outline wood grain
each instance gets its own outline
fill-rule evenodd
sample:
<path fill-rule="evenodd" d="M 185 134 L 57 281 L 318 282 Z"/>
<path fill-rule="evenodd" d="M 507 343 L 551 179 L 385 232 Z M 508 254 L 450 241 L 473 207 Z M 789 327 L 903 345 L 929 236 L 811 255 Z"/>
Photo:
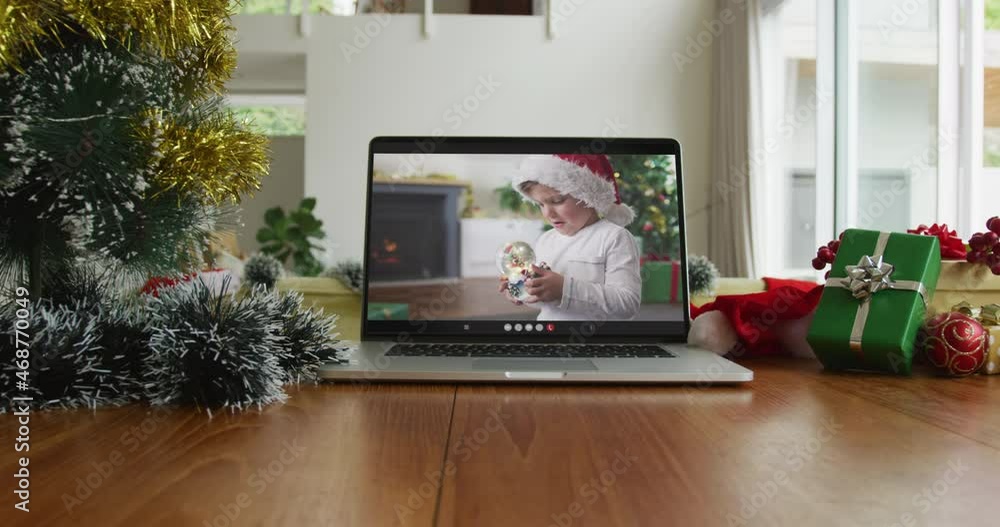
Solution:
<path fill-rule="evenodd" d="M 793 526 L 998 525 L 990 506 L 1000 477 L 1000 420 L 996 377 L 957 379 L 824 374 L 816 362 L 783 358 L 745 362 L 756 371 L 756 380 L 745 387 L 666 387 L 463 385 L 329 385 L 294 390 L 289 403 L 239 415 L 207 415 L 180 409 L 155 414 L 141 406 L 96 411 L 44 412 L 32 414 L 32 513 L 12 513 L 9 494 L 0 513 L 0 525 L 190 525 L 477 526 L 788 525 Z M 12 418 L 5 416 L 0 443 L 12 445 Z M 10 451 L 0 457 L 2 474 L 15 471 Z"/>
<path fill-rule="evenodd" d="M 99 411 L 43 412 L 32 415 L 31 473 L 32 495 L 30 515 L 13 511 L 10 496 L 5 496 L 0 525 L 193 525 L 336 525 L 341 526 L 432 525 L 436 495 L 398 520 L 393 506 L 407 501 L 410 489 L 420 489 L 428 474 L 441 467 L 455 389 L 449 386 L 330 385 L 293 391 L 289 403 L 239 415 L 217 414 L 212 419 L 188 409 L 151 413 L 149 408 L 137 406 Z M 10 453 L 2 456 L 5 479 L 15 471 Z M 78 505 L 65 506 L 63 496 L 85 495 Z M 227 523 L 226 509 L 237 521 Z M 5 416 L 4 435 L 11 431 Z M 88 477 L 96 486 L 86 489 Z"/>
<path fill-rule="evenodd" d="M 850 393 L 938 427 L 993 447 L 1000 449 L 1000 376 L 975 375 L 958 379 L 946 379 L 936 378 L 924 368 L 911 378 L 888 376 L 873 374 L 828 374 L 816 377 L 818 381 L 836 390 Z"/>
<path fill-rule="evenodd" d="M 758 376 L 749 388 L 592 387 L 580 392 L 568 388 L 464 386 L 459 389 L 447 459 L 457 467 L 444 483 L 438 525 L 557 525 L 561 526 L 656 525 L 894 525 L 997 525 L 985 506 L 994 497 L 1000 476 L 1000 452 L 948 428 L 975 429 L 981 412 L 963 412 L 964 405 L 983 399 L 989 387 L 975 379 L 970 382 L 941 379 L 917 379 L 927 398 L 948 397 L 956 414 L 946 427 L 915 417 L 923 400 L 890 399 L 894 408 L 863 394 L 863 388 L 907 382 L 882 376 L 862 380 L 828 378 L 815 363 L 784 360 L 751 364 Z M 487 424 L 491 411 L 505 416 L 503 429 L 488 435 L 477 431 Z M 461 452 L 471 436 L 478 449 L 469 456 Z M 631 467 L 615 461 L 620 454 L 635 459 Z M 936 503 L 920 494 L 926 487 Z"/>

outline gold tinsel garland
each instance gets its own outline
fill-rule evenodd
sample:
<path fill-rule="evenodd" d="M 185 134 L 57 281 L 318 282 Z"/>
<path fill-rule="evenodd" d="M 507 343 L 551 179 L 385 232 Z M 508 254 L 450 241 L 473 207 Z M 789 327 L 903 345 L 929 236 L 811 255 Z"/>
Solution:
<path fill-rule="evenodd" d="M 139 140 L 155 145 L 158 160 L 153 177 L 157 187 L 164 190 L 174 190 L 181 196 L 194 196 L 205 204 L 217 205 L 227 201 L 238 203 L 243 195 L 260 189 L 260 178 L 268 173 L 268 138 L 249 131 L 247 123 L 239 120 L 229 111 L 193 126 L 157 111 L 148 111 L 135 127 Z"/>
<path fill-rule="evenodd" d="M 236 53 L 229 34 L 232 30 L 231 17 L 234 13 L 229 0 L 0 0 L 0 70 L 13 69 L 20 71 L 26 55 L 42 56 L 41 47 L 49 43 L 61 46 L 74 35 L 86 35 L 105 45 L 116 43 L 130 50 L 150 50 L 176 63 L 186 77 L 194 75 L 203 80 L 207 86 L 200 86 L 198 81 L 184 83 L 195 93 L 207 88 L 219 90 L 230 77 L 236 62 Z"/>

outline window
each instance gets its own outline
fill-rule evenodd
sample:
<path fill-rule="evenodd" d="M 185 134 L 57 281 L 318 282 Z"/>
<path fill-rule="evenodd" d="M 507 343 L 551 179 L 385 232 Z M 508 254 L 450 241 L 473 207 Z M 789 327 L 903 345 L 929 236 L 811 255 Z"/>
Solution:
<path fill-rule="evenodd" d="M 259 14 L 302 14 L 303 0 L 244 0 L 237 7 L 238 14 L 254 15 Z M 358 0 L 309 0 L 309 13 L 321 13 L 337 15 L 353 15 L 357 12 Z"/>
<path fill-rule="evenodd" d="M 784 189 L 784 199 L 789 207 L 776 207 L 786 210 L 785 216 L 775 219 L 779 225 L 785 225 L 782 243 L 784 247 L 780 263 L 776 266 L 763 262 L 766 273 L 807 276 L 810 272 L 809 263 L 815 255 L 817 245 L 816 120 L 819 106 L 832 104 L 832 95 L 817 89 L 817 49 L 816 0 L 786 0 L 780 19 L 782 67 L 784 71 L 784 84 L 769 92 L 781 95 L 781 99 L 773 102 L 781 109 L 775 132 L 782 142 L 775 160 L 780 164 L 776 174 L 781 180 L 777 187 Z"/>
<path fill-rule="evenodd" d="M 965 238 L 982 228 L 986 218 L 997 213 L 990 190 L 1000 183 L 1000 0 L 783 0 L 777 24 L 761 23 L 764 29 L 780 36 L 768 55 L 784 61 L 784 71 L 762 68 L 780 81 L 766 88 L 760 104 L 783 108 L 776 129 L 792 131 L 781 135 L 780 154 L 767 160 L 778 168 L 766 167 L 767 196 L 754 197 L 754 209 L 765 216 L 761 251 L 765 256 L 760 273 L 784 276 L 820 276 L 807 269 L 817 247 L 848 227 L 900 231 L 922 223 L 947 222 Z"/>
<path fill-rule="evenodd" d="M 268 136 L 300 136 L 305 135 L 306 119 L 304 97 L 294 96 L 281 96 L 235 95 L 230 97 L 230 105 L 236 113 L 249 121 L 253 129 Z"/>
<path fill-rule="evenodd" d="M 898 0 L 890 2 L 855 2 L 857 30 L 857 87 L 855 112 L 858 133 L 848 147 L 856 149 L 856 172 L 847 176 L 857 180 L 847 183 L 856 186 L 856 203 L 844 226 L 881 230 L 902 231 L 922 223 L 930 224 L 937 221 L 938 168 L 935 155 L 938 147 L 938 0 Z"/>
<path fill-rule="evenodd" d="M 983 172 L 980 186 L 981 194 L 972 225 L 974 231 L 983 231 L 985 219 L 1000 213 L 993 197 L 997 193 L 993 191 L 1000 182 L 1000 0 L 985 0 L 983 44 Z"/>

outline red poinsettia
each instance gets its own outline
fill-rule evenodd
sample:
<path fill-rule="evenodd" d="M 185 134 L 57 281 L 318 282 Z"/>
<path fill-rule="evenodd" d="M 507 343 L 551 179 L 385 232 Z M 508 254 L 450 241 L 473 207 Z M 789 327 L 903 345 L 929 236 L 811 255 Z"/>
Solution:
<path fill-rule="evenodd" d="M 949 230 L 947 224 L 933 224 L 932 226 L 920 225 L 915 229 L 911 229 L 906 232 L 913 234 L 936 236 L 939 240 L 940 244 L 941 258 L 945 260 L 965 260 L 967 252 L 965 242 L 960 238 L 955 230 Z"/>

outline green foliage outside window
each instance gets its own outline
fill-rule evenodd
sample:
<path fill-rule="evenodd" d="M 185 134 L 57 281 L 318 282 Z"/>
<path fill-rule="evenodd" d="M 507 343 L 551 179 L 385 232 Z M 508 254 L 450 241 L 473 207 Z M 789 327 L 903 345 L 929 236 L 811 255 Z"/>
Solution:
<path fill-rule="evenodd" d="M 1000 30 L 1000 0 L 986 0 L 986 11 L 985 16 L 986 20 L 986 24 L 985 28 L 988 30 Z"/>
<path fill-rule="evenodd" d="M 250 121 L 252 129 L 257 132 L 269 136 L 301 136 L 305 134 L 305 111 L 303 107 L 289 106 L 235 106 L 234 110 L 236 114 Z"/>
<path fill-rule="evenodd" d="M 1000 168 L 1000 144 L 986 144 L 984 147 L 984 166 L 992 168 Z"/>
<path fill-rule="evenodd" d="M 985 27 L 986 30 L 1000 30 L 1000 0 L 986 0 Z M 984 146 L 984 166 L 989 167 L 1000 167 L 1000 142 L 990 142 L 991 137 L 997 137 L 987 134 L 986 143 Z"/>
<path fill-rule="evenodd" d="M 256 14 L 301 14 L 301 0 L 291 0 L 290 10 L 288 10 L 288 5 L 287 0 L 234 0 L 232 4 L 237 4 L 237 13 L 253 15 Z M 329 10 L 328 5 L 331 0 L 311 0 L 310 5 L 310 12 L 314 13 L 325 12 Z"/>

